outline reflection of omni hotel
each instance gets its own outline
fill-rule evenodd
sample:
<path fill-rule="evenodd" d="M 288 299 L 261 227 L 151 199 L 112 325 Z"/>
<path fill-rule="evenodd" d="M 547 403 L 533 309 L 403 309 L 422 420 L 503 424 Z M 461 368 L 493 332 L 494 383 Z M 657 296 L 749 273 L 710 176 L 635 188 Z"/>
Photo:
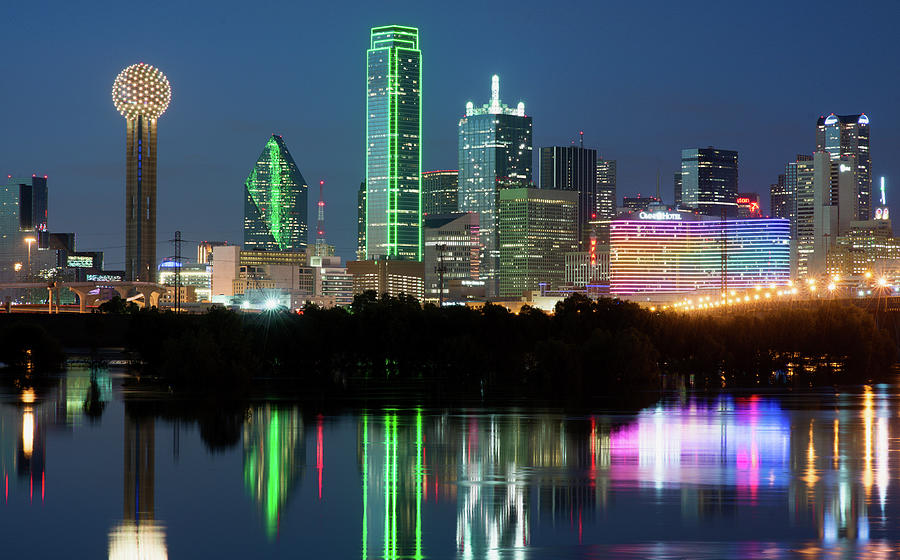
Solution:
<path fill-rule="evenodd" d="M 790 278 L 790 225 L 788 219 L 750 219 L 724 220 L 684 213 L 640 212 L 637 219 L 613 220 L 610 224 L 610 290 L 613 295 L 630 296 L 641 294 L 686 294 L 696 292 L 718 293 L 725 289 L 745 289 L 773 283 L 784 286 Z"/>
<path fill-rule="evenodd" d="M 281 513 L 295 486 L 302 476 L 305 463 L 304 427 L 298 408 L 280 408 L 269 405 L 253 409 L 243 428 L 243 475 L 245 488 L 256 503 L 264 520 L 267 535 L 272 539 L 278 530 Z"/>

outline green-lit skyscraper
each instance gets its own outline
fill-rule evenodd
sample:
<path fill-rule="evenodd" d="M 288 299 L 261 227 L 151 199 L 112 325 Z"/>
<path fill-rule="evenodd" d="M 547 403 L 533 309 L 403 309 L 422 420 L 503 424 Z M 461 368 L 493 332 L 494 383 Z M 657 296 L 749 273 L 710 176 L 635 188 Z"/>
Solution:
<path fill-rule="evenodd" d="M 307 246 L 307 183 L 298 169 L 282 137 L 273 134 L 269 139 L 245 182 L 244 247 L 248 250 L 287 251 L 304 252 Z"/>
<path fill-rule="evenodd" d="M 366 229 L 365 238 L 367 259 L 421 260 L 422 248 L 421 221 L 421 54 L 417 28 L 391 25 L 371 28 L 370 46 L 367 53 L 366 129 Z"/>

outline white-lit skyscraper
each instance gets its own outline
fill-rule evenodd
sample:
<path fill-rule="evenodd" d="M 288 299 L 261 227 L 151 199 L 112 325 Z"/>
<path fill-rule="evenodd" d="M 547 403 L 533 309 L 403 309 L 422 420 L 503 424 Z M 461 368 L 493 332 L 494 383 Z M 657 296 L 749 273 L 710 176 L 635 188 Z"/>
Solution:
<path fill-rule="evenodd" d="M 466 114 L 459 120 L 458 160 L 459 210 L 463 212 L 478 212 L 480 216 L 480 233 L 483 250 L 481 262 L 481 272 L 488 298 L 497 295 L 497 273 L 499 266 L 499 246 L 497 226 L 497 211 L 499 191 L 506 188 L 530 186 L 532 178 L 532 118 L 526 115 L 524 103 L 520 101 L 514 109 L 500 102 L 499 77 L 495 75 L 492 79 L 491 96 L 490 102 L 477 109 L 471 101 L 466 104 Z"/>

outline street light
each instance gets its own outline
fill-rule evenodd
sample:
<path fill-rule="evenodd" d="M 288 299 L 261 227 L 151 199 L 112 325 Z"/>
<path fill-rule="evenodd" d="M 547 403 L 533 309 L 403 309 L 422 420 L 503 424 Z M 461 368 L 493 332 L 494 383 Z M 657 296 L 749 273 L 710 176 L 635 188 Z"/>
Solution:
<path fill-rule="evenodd" d="M 29 280 L 32 275 L 31 258 L 31 253 L 32 245 L 36 242 L 36 238 L 30 236 L 25 238 L 24 240 L 28 247 L 28 258 L 27 262 L 28 264 L 28 268 Z"/>

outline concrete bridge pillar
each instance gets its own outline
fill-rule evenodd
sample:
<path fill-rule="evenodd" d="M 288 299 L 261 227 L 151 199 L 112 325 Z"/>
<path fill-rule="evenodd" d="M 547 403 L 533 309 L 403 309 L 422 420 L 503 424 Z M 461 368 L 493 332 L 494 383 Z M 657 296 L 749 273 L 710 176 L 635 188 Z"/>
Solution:
<path fill-rule="evenodd" d="M 69 290 L 75 293 L 79 301 L 79 313 L 87 313 L 87 306 L 94 304 L 99 300 L 99 295 L 93 295 L 89 293 L 95 287 L 76 287 L 68 286 Z"/>

